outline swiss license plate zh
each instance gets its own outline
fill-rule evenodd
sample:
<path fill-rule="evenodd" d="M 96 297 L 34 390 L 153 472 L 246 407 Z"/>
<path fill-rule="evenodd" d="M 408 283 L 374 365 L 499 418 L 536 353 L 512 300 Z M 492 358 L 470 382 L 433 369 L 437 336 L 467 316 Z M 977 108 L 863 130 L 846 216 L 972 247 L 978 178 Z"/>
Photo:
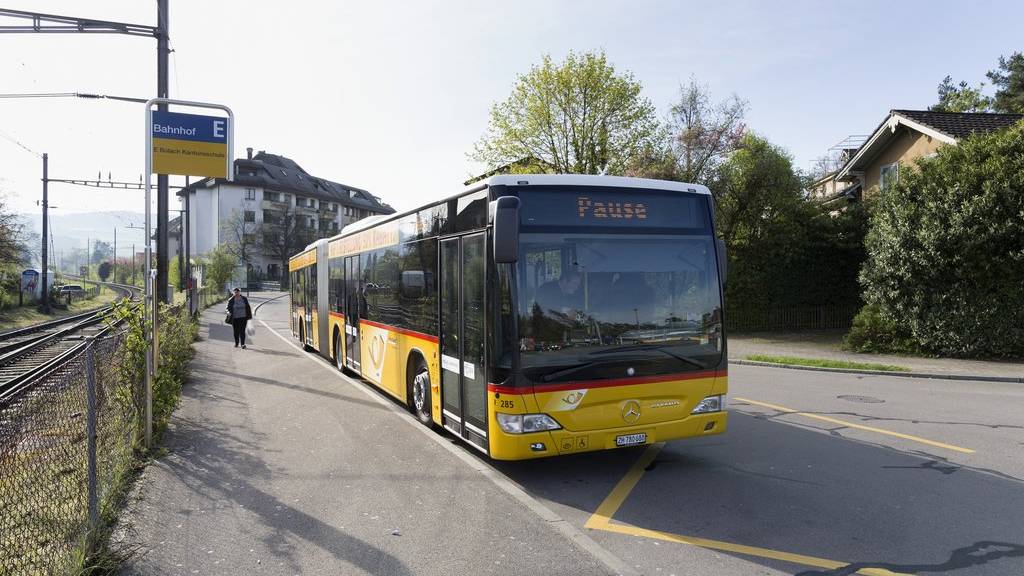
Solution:
<path fill-rule="evenodd" d="M 646 433 L 637 433 L 635 434 L 620 435 L 616 437 L 616 445 L 619 447 L 632 446 L 646 443 L 647 437 Z"/>

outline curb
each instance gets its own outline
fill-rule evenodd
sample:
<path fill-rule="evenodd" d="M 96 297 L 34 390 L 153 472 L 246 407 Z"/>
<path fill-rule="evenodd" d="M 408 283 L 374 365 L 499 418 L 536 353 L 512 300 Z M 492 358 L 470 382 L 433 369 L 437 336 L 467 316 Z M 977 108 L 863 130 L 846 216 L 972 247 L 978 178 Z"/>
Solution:
<path fill-rule="evenodd" d="M 738 359 L 734 360 L 730 359 L 729 364 L 801 370 L 855 374 L 903 377 L 908 378 L 936 379 L 966 381 L 1004 382 L 1013 383 L 1024 383 L 1024 377 L 1018 377 L 944 374 L 916 372 L 908 372 L 852 369 L 842 368 L 815 367 L 799 365 L 755 361 Z"/>

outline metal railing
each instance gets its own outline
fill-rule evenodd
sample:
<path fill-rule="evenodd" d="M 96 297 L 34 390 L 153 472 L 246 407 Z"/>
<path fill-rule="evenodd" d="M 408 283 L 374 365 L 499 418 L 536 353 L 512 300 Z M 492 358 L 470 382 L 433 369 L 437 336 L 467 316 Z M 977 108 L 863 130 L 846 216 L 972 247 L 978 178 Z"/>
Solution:
<path fill-rule="evenodd" d="M 727 306 L 725 316 L 727 331 L 738 333 L 751 332 L 820 330 L 845 330 L 851 327 L 853 318 L 861 307 L 859 303 L 847 304 L 812 306 L 779 306 L 759 307 Z"/>

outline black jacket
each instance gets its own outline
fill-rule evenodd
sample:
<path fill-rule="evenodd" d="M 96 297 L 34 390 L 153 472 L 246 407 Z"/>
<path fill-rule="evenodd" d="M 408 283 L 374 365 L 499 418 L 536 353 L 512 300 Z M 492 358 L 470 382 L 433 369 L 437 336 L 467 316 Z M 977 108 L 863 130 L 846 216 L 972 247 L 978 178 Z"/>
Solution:
<path fill-rule="evenodd" d="M 248 299 L 244 296 L 240 296 L 245 304 L 246 314 L 246 320 L 253 318 L 252 311 Z M 227 306 L 227 312 L 232 314 L 232 303 L 234 299 L 233 295 L 228 299 Z"/>

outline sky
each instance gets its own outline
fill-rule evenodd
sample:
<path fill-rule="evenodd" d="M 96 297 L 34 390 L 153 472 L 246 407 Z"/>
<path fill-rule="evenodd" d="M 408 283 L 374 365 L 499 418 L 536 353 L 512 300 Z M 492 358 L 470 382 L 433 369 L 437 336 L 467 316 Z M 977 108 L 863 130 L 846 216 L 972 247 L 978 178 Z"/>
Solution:
<path fill-rule="evenodd" d="M 459 191 L 464 180 L 484 169 L 466 157 L 487 127 L 490 106 L 507 97 L 516 79 L 546 54 L 560 60 L 568 51 L 604 50 L 610 62 L 642 83 L 644 93 L 663 117 L 690 76 L 707 85 L 716 101 L 734 94 L 749 102 L 748 127 L 790 152 L 797 167 L 805 169 L 847 135 L 870 133 L 892 108 L 922 109 L 935 102 L 936 86 L 946 74 L 977 84 L 1001 56 L 1024 49 L 1024 2 L 875 1 L 739 2 L 528 0 L 484 1 L 170 0 L 171 65 L 170 91 L 173 98 L 220 103 L 231 107 L 236 115 L 235 157 L 244 157 L 246 146 L 290 157 L 311 174 L 366 189 L 402 210 Z M 15 212 L 39 213 L 41 159 L 9 141 L 14 139 L 35 153 L 48 152 L 51 178 L 108 178 L 137 182 L 144 169 L 144 106 L 125 102 L 51 98 L 45 99 L 0 99 L 0 189 Z M 156 41 L 113 34 L 0 34 L 0 93 L 82 92 L 148 98 L 156 92 Z M 6 8 L 154 25 L 156 0 L 3 0 Z M 105 210 L 144 210 L 142 191 L 113 191 L 53 184 L 49 202 L 63 213 Z"/>

